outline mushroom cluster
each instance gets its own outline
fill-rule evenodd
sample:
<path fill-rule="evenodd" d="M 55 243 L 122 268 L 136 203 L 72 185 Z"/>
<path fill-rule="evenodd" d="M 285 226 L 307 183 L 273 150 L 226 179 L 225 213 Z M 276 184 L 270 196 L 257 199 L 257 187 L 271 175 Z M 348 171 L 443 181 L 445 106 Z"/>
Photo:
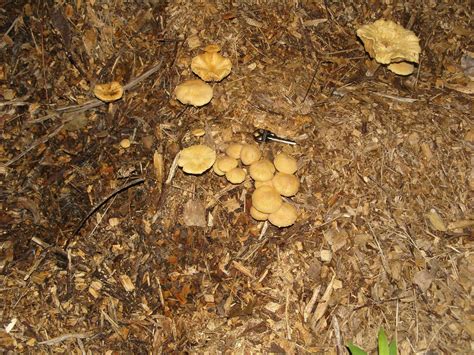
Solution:
<path fill-rule="evenodd" d="M 419 56 L 421 49 L 418 38 L 414 32 L 404 28 L 398 24 L 389 20 L 379 19 L 373 23 L 365 25 L 357 30 L 357 36 L 361 39 L 368 54 L 377 62 L 388 66 L 386 67 L 397 75 L 409 75 L 413 73 L 414 69 L 414 63 L 419 63 Z"/>
<path fill-rule="evenodd" d="M 192 59 L 191 66 L 191 70 L 201 79 L 194 79 L 185 81 L 177 86 L 174 93 L 177 100 L 184 104 L 192 105 L 196 107 L 204 106 L 210 102 L 213 96 L 213 88 L 205 82 L 218 82 L 222 80 L 231 73 L 232 65 L 230 60 L 219 53 L 221 49 L 219 45 L 215 44 L 211 44 L 204 48 L 204 53 L 198 55 Z"/>
<path fill-rule="evenodd" d="M 268 221 L 272 224 L 278 227 L 287 227 L 293 224 L 297 218 L 297 209 L 291 204 L 283 201 L 283 197 L 292 197 L 298 192 L 300 184 L 299 179 L 294 175 L 297 169 L 297 164 L 296 160 L 285 153 L 280 153 L 274 158 L 273 162 L 265 158 L 262 158 L 262 153 L 256 144 L 245 144 L 233 143 L 227 147 L 225 154 L 217 157 L 212 170 L 219 176 L 225 176 L 228 181 L 233 184 L 239 184 L 243 182 L 247 175 L 247 169 L 250 176 L 253 180 L 256 188 L 252 195 L 252 206 L 250 209 L 250 215 L 257 221 Z M 239 160 L 242 165 L 248 167 L 246 169 L 239 166 Z"/>

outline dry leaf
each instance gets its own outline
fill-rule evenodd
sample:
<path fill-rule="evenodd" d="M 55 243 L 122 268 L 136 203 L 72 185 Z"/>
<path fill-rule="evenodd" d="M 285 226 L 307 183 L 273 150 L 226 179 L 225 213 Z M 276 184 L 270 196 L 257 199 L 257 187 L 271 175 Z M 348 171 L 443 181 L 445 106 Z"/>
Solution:
<path fill-rule="evenodd" d="M 429 288 L 433 280 L 433 276 L 426 270 L 421 270 L 416 273 L 413 278 L 413 282 L 424 292 L 426 292 Z"/>
<path fill-rule="evenodd" d="M 436 211 L 437 210 L 431 209 L 425 216 L 430 222 L 433 228 L 439 231 L 445 232 L 447 229 L 446 225 L 443 220 Z"/>

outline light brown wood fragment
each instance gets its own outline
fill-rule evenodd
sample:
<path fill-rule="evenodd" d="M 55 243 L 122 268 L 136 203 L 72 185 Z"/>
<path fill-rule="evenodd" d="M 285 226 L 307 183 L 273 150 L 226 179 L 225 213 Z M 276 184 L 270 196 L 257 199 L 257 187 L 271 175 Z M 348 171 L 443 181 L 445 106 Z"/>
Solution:
<path fill-rule="evenodd" d="M 424 143 L 420 144 L 421 150 L 426 160 L 430 161 L 433 157 L 433 154 L 429 145 L 430 144 Z"/>
<path fill-rule="evenodd" d="M 235 261 L 233 261 L 232 264 L 233 267 L 243 274 L 253 279 L 255 277 L 249 269 L 239 262 Z"/>
<path fill-rule="evenodd" d="M 437 212 L 435 209 L 431 209 L 425 216 L 427 217 L 430 222 L 433 228 L 436 230 L 444 232 L 448 230 L 445 223 L 441 217 Z"/>
<path fill-rule="evenodd" d="M 135 286 L 129 276 L 125 274 L 123 274 L 119 277 L 122 284 L 122 285 L 127 292 L 131 292 L 134 291 L 135 287 Z"/>

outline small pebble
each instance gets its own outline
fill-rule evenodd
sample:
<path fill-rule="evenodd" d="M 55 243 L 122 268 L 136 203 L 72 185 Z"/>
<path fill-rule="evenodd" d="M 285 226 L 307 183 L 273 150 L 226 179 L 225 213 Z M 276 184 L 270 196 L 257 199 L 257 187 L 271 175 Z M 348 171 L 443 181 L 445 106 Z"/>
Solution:
<path fill-rule="evenodd" d="M 130 147 L 131 145 L 131 143 L 129 139 L 125 138 L 126 139 L 121 140 L 120 145 L 122 148 L 126 149 Z"/>

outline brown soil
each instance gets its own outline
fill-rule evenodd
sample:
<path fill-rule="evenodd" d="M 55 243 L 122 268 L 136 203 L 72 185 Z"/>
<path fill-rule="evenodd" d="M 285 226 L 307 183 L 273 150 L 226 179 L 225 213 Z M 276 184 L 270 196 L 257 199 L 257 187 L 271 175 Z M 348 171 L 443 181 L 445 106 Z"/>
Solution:
<path fill-rule="evenodd" d="M 474 350 L 473 285 L 473 255 L 474 127 L 472 117 L 472 72 L 473 32 L 469 2 L 400 2 L 264 1 L 125 1 L 121 0 L 3 1 L 0 12 L 0 123 L 2 138 L 0 142 L 0 300 L 0 350 L 18 352 L 130 352 L 341 353 L 349 340 L 374 353 L 378 328 L 383 327 L 390 338 L 396 338 L 400 353 L 467 353 Z M 260 147 L 268 159 L 283 150 L 298 159 L 300 191 L 292 200 L 301 215 L 293 226 L 282 229 L 254 221 L 249 214 L 253 186 L 248 182 L 234 187 L 211 171 L 196 177 L 171 168 L 178 150 L 200 142 L 222 152 L 230 142 L 251 142 L 254 129 L 263 128 L 296 141 L 296 147 L 270 141 Z M 372 62 L 355 34 L 357 27 L 384 17 L 411 29 L 419 36 L 422 53 L 414 74 L 403 78 Z M 233 64 L 232 74 L 214 86 L 214 100 L 202 108 L 185 107 L 172 97 L 176 84 L 195 77 L 190 68 L 191 59 L 210 43 L 217 43 Z M 93 97 L 94 85 L 115 80 L 126 88 L 123 99 L 106 105 Z M 206 130 L 202 138 L 190 134 L 196 127 Z M 123 138 L 132 141 L 129 149 L 121 146 Z"/>

